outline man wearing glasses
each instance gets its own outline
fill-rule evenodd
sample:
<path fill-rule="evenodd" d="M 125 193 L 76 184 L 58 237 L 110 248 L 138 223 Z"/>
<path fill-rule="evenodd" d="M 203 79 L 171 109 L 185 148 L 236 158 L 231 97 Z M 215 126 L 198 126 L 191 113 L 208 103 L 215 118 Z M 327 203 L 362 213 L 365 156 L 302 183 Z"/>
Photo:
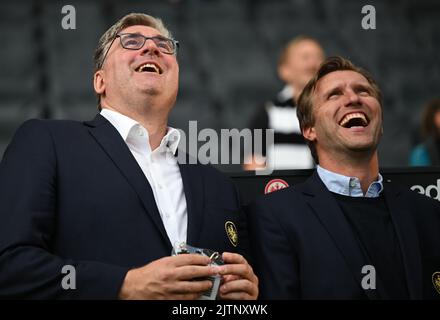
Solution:
<path fill-rule="evenodd" d="M 196 299 L 213 286 L 207 277 L 221 275 L 222 281 L 219 292 L 220 299 L 255 299 L 258 294 L 257 279 L 244 257 L 237 253 L 245 247 L 246 237 L 237 194 L 232 182 L 210 166 L 180 164 L 175 157 L 180 136 L 178 131 L 167 126 L 168 115 L 177 97 L 179 68 L 176 58 L 178 44 L 160 20 L 144 14 L 129 14 L 108 29 L 100 39 L 95 55 L 94 89 L 98 96 L 100 114 L 88 122 L 30 120 L 21 126 L 9 146 L 0 167 L 0 297 L 12 298 L 111 299 Z M 174 245 L 182 242 L 223 253 L 224 266 L 210 266 L 211 258 L 200 254 L 185 254 L 170 256 Z M 67 275 L 65 269 L 75 273 L 66 288 L 64 281 Z"/>

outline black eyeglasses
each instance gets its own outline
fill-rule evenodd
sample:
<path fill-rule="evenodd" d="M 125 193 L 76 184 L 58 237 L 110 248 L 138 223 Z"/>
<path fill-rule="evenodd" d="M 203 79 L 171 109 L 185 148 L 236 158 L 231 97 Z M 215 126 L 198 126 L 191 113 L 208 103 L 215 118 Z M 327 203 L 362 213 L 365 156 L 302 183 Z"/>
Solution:
<path fill-rule="evenodd" d="M 112 45 L 116 38 L 120 37 L 121 46 L 126 49 L 131 50 L 138 50 L 142 48 L 147 40 L 152 40 L 162 53 L 169 54 L 176 54 L 177 50 L 179 46 L 179 42 L 173 39 L 170 39 L 162 36 L 146 37 L 141 34 L 135 33 L 120 33 L 122 34 L 117 34 L 110 44 L 104 56 L 101 66 L 102 67 L 104 63 L 106 57 Z"/>

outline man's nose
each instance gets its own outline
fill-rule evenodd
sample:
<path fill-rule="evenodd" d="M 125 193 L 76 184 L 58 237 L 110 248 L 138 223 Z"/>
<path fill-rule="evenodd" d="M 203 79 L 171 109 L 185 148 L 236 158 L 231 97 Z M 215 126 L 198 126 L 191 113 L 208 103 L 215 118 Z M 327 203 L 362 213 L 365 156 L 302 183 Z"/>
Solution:
<path fill-rule="evenodd" d="M 348 89 L 344 94 L 344 95 L 346 98 L 347 99 L 346 106 L 356 105 L 359 104 L 359 95 L 351 89 Z"/>
<path fill-rule="evenodd" d="M 160 52 L 160 50 L 152 39 L 147 39 L 144 44 L 144 45 L 141 49 L 141 54 L 149 53 L 150 54 L 159 54 Z"/>

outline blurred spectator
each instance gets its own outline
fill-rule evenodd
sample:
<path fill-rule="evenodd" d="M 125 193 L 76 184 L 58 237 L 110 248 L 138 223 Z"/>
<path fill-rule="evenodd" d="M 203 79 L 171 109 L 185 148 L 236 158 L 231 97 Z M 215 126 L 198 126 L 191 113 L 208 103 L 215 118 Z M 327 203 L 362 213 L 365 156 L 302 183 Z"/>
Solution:
<path fill-rule="evenodd" d="M 284 88 L 277 95 L 274 100 L 268 102 L 258 110 L 254 116 L 250 125 L 250 129 L 274 129 L 274 147 L 272 153 L 263 147 L 263 154 L 254 154 L 247 157 L 247 161 L 244 166 L 244 170 L 254 170 L 263 166 L 258 164 L 264 163 L 267 152 L 267 158 L 271 157 L 272 169 L 300 169 L 313 167 L 313 159 L 301 133 L 298 120 L 296 114 L 296 102 L 302 90 L 317 70 L 324 59 L 325 55 L 321 45 L 313 38 L 304 35 L 300 35 L 288 42 L 282 50 L 278 63 L 278 74 L 280 78 L 285 84 Z"/>
<path fill-rule="evenodd" d="M 438 98 L 429 102 L 423 113 L 422 122 L 422 130 L 423 142 L 415 147 L 410 154 L 410 165 L 415 166 L 440 166 L 440 99 Z"/>

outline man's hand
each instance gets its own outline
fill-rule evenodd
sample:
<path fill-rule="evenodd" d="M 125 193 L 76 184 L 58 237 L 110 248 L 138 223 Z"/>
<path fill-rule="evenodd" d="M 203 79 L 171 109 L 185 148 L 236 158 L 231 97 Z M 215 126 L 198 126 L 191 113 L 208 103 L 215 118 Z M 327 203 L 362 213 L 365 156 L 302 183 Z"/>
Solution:
<path fill-rule="evenodd" d="M 219 274 L 221 274 L 223 278 L 223 283 L 220 287 L 220 298 L 226 300 L 255 300 L 258 296 L 258 279 L 253 270 L 244 257 L 238 254 L 225 252 L 222 256 L 225 263 L 225 265 L 219 267 Z"/>
<path fill-rule="evenodd" d="M 126 275 L 119 294 L 119 299 L 163 299 L 186 300 L 198 299 L 203 292 L 209 290 L 212 286 L 212 282 L 208 280 L 202 280 L 192 281 L 196 278 L 212 276 L 218 273 L 218 267 L 207 266 L 210 262 L 209 257 L 195 254 L 182 254 L 163 258 L 154 261 L 142 267 L 130 270 Z"/>

